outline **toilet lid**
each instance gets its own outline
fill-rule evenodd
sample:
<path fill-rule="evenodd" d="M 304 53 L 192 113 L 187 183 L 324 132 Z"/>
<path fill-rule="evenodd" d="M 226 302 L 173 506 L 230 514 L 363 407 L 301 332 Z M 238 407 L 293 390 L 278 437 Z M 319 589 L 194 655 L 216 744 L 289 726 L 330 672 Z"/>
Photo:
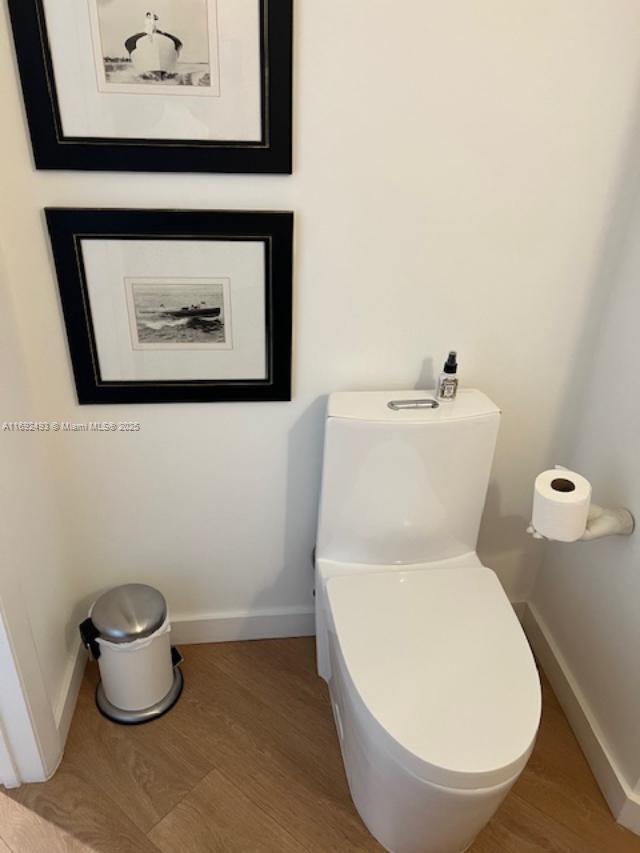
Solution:
<path fill-rule="evenodd" d="M 524 767 L 533 745 L 541 714 L 540 683 L 531 651 L 513 610 L 495 574 L 483 566 L 461 568 L 402 570 L 334 577 L 327 582 L 328 603 L 346 676 L 346 687 L 368 732 L 411 772 L 436 784 L 457 788 L 480 788 L 499 784 L 514 776 Z"/>

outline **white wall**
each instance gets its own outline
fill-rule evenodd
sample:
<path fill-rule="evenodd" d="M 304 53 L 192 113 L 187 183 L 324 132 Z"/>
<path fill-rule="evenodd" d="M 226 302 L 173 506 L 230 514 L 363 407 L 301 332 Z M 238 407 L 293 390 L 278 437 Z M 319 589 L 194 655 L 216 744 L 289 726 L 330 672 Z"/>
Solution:
<path fill-rule="evenodd" d="M 563 0 L 493 0 L 444 3 L 433 0 L 296 0 L 295 175 L 287 177 L 35 173 L 33 169 L 4 11 L 0 20 L 4 208 L 0 230 L 39 417 L 58 420 L 137 419 L 143 424 L 140 435 L 60 434 L 53 453 L 59 501 L 70 535 L 79 594 L 134 577 L 160 586 L 180 614 L 309 605 L 325 395 L 333 389 L 428 387 L 449 347 L 460 349 L 463 382 L 484 388 L 504 408 L 504 419 L 482 536 L 482 555 L 499 573 L 512 599 L 527 598 L 540 553 L 523 533 L 530 513 L 530 483 L 549 455 L 554 423 L 562 411 L 562 393 L 590 298 L 640 69 L 640 21 L 635 0 Z M 294 209 L 297 214 L 295 282 L 295 401 L 289 404 L 138 406 L 105 409 L 77 407 L 59 305 L 41 213 L 44 205 Z"/>
<path fill-rule="evenodd" d="M 619 537 L 575 545 L 550 544 L 534 589 L 532 605 L 578 693 L 583 709 L 626 788 L 640 790 L 640 529 L 630 538 Z M 591 479 L 596 503 L 607 506 L 628 506 L 640 522 L 640 419 L 638 325 L 640 314 L 640 191 L 640 171 L 636 146 L 631 153 L 631 168 L 626 183 L 636 191 L 623 245 L 618 245 L 618 266 L 609 268 L 609 280 L 602 283 L 608 299 L 600 311 L 599 332 L 583 345 L 583 365 L 577 372 L 581 400 L 568 413 L 567 421 L 558 438 L 558 460 Z M 640 796 L 636 796 L 636 828 L 640 832 Z"/>

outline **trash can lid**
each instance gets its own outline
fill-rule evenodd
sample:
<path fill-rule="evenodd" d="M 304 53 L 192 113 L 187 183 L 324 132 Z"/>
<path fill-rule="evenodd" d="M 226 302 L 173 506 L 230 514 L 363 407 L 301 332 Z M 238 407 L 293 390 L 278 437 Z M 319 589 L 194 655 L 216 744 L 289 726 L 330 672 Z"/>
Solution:
<path fill-rule="evenodd" d="M 163 595 L 152 587 L 142 584 L 128 584 L 113 588 L 97 599 L 91 611 L 91 618 L 100 636 L 112 643 L 123 643 L 149 636 L 161 627 L 167 617 L 167 606 Z"/>

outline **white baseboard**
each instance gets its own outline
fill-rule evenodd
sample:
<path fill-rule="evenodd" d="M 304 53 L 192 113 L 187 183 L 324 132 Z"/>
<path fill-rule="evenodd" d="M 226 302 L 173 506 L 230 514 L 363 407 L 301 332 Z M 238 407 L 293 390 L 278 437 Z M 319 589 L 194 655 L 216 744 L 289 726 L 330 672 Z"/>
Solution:
<path fill-rule="evenodd" d="M 616 821 L 640 836 L 640 795 L 635 793 L 621 772 L 611 754 L 587 701 L 579 687 L 544 621 L 534 606 L 530 604 L 526 606 L 523 623 L 528 637 L 538 661 L 548 678 L 577 738 Z"/>
<path fill-rule="evenodd" d="M 1 720 L 0 721 L 0 785 L 7 789 L 11 789 L 19 787 L 21 783 L 18 773 Z"/>
<path fill-rule="evenodd" d="M 310 636 L 315 634 L 314 608 L 300 607 L 298 608 L 279 608 L 249 611 L 221 612 L 196 616 L 175 614 L 171 616 L 172 630 L 171 635 L 173 643 L 180 644 L 192 644 L 275 638 Z"/>
<path fill-rule="evenodd" d="M 60 738 L 60 742 L 63 750 L 66 742 L 88 657 L 85 649 L 79 638 L 76 647 L 68 662 L 64 681 L 54 713 L 55 722 L 57 726 Z"/>

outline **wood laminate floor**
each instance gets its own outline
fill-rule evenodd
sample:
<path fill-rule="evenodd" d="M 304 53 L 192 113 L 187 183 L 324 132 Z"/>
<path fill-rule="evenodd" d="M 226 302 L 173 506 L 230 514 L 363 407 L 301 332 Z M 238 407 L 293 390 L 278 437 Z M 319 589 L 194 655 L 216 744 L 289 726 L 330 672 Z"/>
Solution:
<path fill-rule="evenodd" d="M 167 716 L 149 725 L 129 728 L 117 726 L 100 717 L 94 706 L 95 664 L 88 667 L 61 767 L 51 781 L 0 794 L 0 853 L 63 853 L 81 851 L 104 853 L 319 853 L 382 850 L 365 829 L 351 803 L 324 684 L 315 674 L 313 640 L 304 638 L 183 647 L 186 687 L 180 702 Z M 469 853 L 640 853 L 640 839 L 615 824 L 553 693 L 545 681 L 543 721 L 534 754 L 512 792 Z"/>

